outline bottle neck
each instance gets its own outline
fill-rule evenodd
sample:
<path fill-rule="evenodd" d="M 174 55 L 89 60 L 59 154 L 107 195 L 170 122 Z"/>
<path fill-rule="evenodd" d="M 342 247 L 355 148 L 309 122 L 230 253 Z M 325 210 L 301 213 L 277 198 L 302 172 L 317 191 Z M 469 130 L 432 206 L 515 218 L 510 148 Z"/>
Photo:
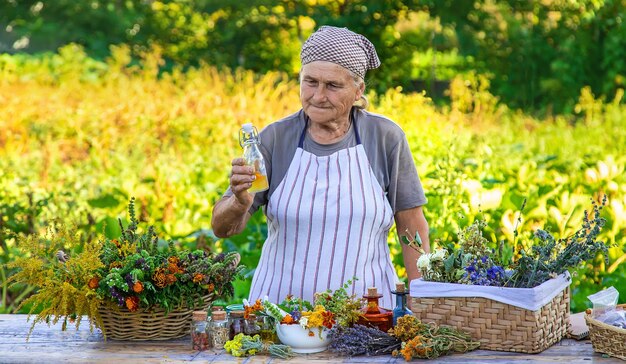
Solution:
<path fill-rule="evenodd" d="M 367 306 L 366 313 L 370 313 L 375 314 L 380 313 L 380 311 L 377 297 L 366 297 L 367 299 Z"/>
<path fill-rule="evenodd" d="M 399 307 L 405 307 L 406 305 L 406 295 L 402 294 L 396 294 L 396 306 Z"/>

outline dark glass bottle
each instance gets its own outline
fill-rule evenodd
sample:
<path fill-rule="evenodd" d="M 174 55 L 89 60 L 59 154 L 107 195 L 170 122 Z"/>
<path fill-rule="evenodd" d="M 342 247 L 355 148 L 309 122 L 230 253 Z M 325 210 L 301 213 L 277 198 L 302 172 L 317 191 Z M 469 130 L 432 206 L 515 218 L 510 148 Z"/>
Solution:
<path fill-rule="evenodd" d="M 393 312 L 379 306 L 379 300 L 382 296 L 382 294 L 378 294 L 377 289 L 378 288 L 372 287 L 368 289 L 368 294 L 363 296 L 367 301 L 366 307 L 362 310 L 363 316 L 359 319 L 358 324 L 371 327 L 377 328 L 382 331 L 385 332 L 392 328 L 393 322 Z"/>
<path fill-rule="evenodd" d="M 254 336 L 255 335 L 260 334 L 260 327 L 257 322 L 257 318 L 255 314 L 250 314 L 248 318 L 245 323 L 244 331 L 246 335 L 250 336 Z"/>
<path fill-rule="evenodd" d="M 245 326 L 244 311 L 238 310 L 234 310 L 230 312 L 229 325 L 230 325 L 229 340 L 233 340 L 233 339 L 237 334 L 241 333 L 245 334 Z"/>
<path fill-rule="evenodd" d="M 392 289 L 391 293 L 396 295 L 396 306 L 393 310 L 393 326 L 397 325 L 397 318 L 407 315 L 411 315 L 412 313 L 407 307 L 407 297 L 409 292 L 405 287 L 405 283 L 396 283 L 396 289 L 394 292 Z"/>

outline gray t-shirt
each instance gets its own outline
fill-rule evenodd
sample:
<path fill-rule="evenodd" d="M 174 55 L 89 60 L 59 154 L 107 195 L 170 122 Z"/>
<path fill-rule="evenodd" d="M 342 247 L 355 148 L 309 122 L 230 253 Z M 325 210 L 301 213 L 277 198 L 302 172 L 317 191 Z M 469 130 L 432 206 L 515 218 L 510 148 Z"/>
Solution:
<path fill-rule="evenodd" d="M 306 132 L 303 144 L 304 150 L 318 156 L 326 156 L 346 148 L 356 146 L 357 142 L 353 128 L 355 124 L 373 172 L 386 194 L 394 213 L 426 204 L 427 200 L 422 187 L 405 134 L 399 126 L 388 118 L 362 110 L 356 109 L 353 114 L 355 119 L 345 137 L 333 144 L 318 144 Z M 296 150 L 305 125 L 305 113 L 302 110 L 267 126 L 260 133 L 260 150 L 264 157 L 268 174 L 269 190 L 256 194 L 250 213 L 254 213 L 258 208 L 267 204 L 269 198 L 279 185 L 286 174 Z M 226 191 L 225 196 L 233 195 L 230 188 Z"/>

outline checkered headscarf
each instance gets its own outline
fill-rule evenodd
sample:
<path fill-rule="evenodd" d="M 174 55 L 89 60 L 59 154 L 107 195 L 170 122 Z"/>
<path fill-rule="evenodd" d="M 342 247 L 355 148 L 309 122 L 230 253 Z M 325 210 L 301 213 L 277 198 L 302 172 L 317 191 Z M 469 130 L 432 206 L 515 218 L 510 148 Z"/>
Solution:
<path fill-rule="evenodd" d="M 363 79 L 367 70 L 376 68 L 381 65 L 374 46 L 367 38 L 345 28 L 341 28 L 329 26 L 322 26 L 307 39 L 303 46 L 301 53 L 301 63 L 304 65 L 314 61 L 326 61 L 335 63 L 355 73 Z"/>

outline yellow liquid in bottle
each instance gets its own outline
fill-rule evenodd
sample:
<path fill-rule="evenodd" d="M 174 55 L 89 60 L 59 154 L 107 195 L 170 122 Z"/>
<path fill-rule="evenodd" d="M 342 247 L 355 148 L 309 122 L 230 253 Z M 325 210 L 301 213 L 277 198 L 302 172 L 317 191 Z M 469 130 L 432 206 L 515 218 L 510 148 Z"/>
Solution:
<path fill-rule="evenodd" d="M 264 191 L 268 189 L 269 187 L 267 177 L 258 172 L 255 172 L 255 176 L 256 178 L 252 183 L 251 187 L 248 190 L 249 193 L 252 193 Z"/>

